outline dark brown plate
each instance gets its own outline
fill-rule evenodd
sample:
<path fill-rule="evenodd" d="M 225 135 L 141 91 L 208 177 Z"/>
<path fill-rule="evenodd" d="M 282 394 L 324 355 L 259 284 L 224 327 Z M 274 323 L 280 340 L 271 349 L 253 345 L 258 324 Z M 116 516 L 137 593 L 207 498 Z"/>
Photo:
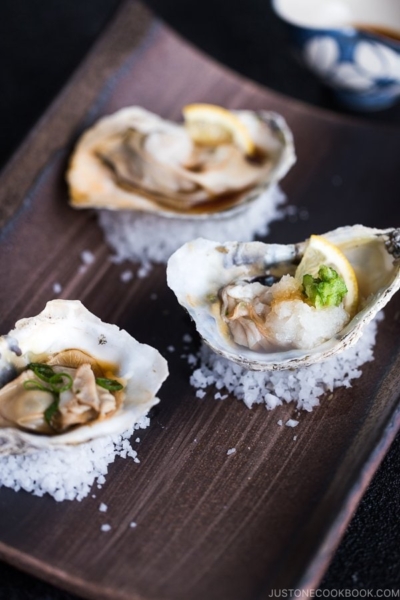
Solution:
<path fill-rule="evenodd" d="M 375 361 L 367 365 L 351 389 L 340 389 L 311 414 L 302 414 L 295 443 L 291 428 L 277 428 L 277 420 L 294 414 L 292 405 L 268 413 L 262 406 L 249 410 L 232 398 L 218 403 L 211 392 L 203 401 L 196 398 L 188 382 L 190 371 L 177 352 L 168 355 L 171 374 L 161 393 L 162 402 L 150 428 L 140 434 L 140 465 L 119 459 L 111 466 L 106 485 L 83 501 L 57 504 L 53 499 L 0 489 L 0 556 L 8 562 L 90 599 L 246 600 L 267 597 L 272 588 L 316 587 L 357 503 L 400 425 L 398 398 L 400 371 L 398 298 L 393 299 L 380 326 Z M 139 5 L 128 1 L 67 88 L 54 104 L 4 172 L 0 182 L 1 232 L 0 239 L 0 288 L 1 332 L 7 332 L 18 318 L 38 313 L 52 296 L 52 284 L 57 281 L 63 285 L 63 298 L 80 298 L 87 307 L 106 321 L 114 322 L 165 353 L 168 344 L 181 348 L 183 334 L 194 330 L 165 283 L 165 268 L 157 267 L 148 278 L 123 285 L 119 277 L 122 268 L 111 264 L 93 213 L 69 209 L 64 174 L 70 150 L 79 133 L 101 115 L 130 104 L 140 104 L 164 116 L 179 119 L 181 105 L 194 101 L 208 101 L 232 107 L 273 109 L 283 113 L 294 132 L 299 161 L 283 183 L 291 202 L 310 211 L 309 221 L 275 223 L 269 239 L 279 242 L 299 241 L 310 234 L 357 222 L 376 227 L 399 226 L 400 131 L 367 125 L 361 120 L 346 120 L 291 101 L 243 79 L 210 61 L 183 42 Z M 78 272 L 81 250 L 92 250 L 97 260 L 84 274 Z M 109 506 L 107 517 L 113 528 L 108 534 L 99 531 L 104 518 L 97 508 L 102 501 Z M 236 446 L 236 454 L 227 458 L 226 450 Z M 133 531 L 128 525 L 133 519 L 139 524 Z M 159 299 L 148 301 L 155 290 Z"/>

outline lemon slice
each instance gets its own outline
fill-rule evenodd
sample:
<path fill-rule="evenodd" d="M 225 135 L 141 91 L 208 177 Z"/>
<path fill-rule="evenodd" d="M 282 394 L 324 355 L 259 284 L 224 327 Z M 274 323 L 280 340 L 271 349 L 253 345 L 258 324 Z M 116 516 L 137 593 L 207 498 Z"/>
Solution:
<path fill-rule="evenodd" d="M 255 153 L 256 147 L 248 129 L 242 121 L 232 112 L 222 107 L 210 104 L 198 104 L 187 105 L 182 109 L 185 121 L 185 126 L 192 140 L 197 144 L 215 146 L 225 143 L 232 142 L 240 148 L 245 155 L 251 155 Z"/>
<path fill-rule="evenodd" d="M 309 274 L 314 277 L 318 277 L 318 272 L 321 265 L 325 265 L 334 269 L 343 279 L 348 290 L 343 299 L 343 305 L 345 310 L 352 316 L 356 313 L 359 299 L 358 282 L 353 268 L 349 261 L 339 248 L 321 236 L 313 235 L 310 238 L 302 259 L 295 272 L 295 278 L 302 282 L 304 275 Z"/>

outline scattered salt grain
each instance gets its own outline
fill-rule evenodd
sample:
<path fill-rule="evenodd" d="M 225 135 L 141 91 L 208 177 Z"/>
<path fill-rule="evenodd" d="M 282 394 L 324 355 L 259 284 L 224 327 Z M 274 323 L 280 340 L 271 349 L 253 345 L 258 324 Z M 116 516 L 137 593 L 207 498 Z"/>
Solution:
<path fill-rule="evenodd" d="M 99 511 L 101 512 L 105 512 L 107 511 L 108 507 L 105 503 L 101 503 L 99 507 Z"/>
<path fill-rule="evenodd" d="M 289 419 L 286 423 L 285 425 L 288 427 L 294 428 L 295 427 L 299 424 L 299 421 L 293 419 Z"/>
<path fill-rule="evenodd" d="M 297 435 L 293 437 L 293 440 L 296 441 L 297 439 Z"/>
<path fill-rule="evenodd" d="M 283 422 L 281 418 L 280 420 L 278 420 L 277 424 L 279 425 L 277 426 L 282 426 L 283 424 Z"/>
<path fill-rule="evenodd" d="M 150 263 L 166 263 L 171 254 L 185 243 L 198 237 L 204 237 L 222 242 L 231 239 L 242 241 L 248 241 L 258 235 L 267 235 L 271 221 L 283 218 L 284 214 L 282 207 L 285 197 L 277 185 L 271 187 L 259 196 L 257 200 L 250 204 L 246 212 L 241 212 L 228 216 L 221 215 L 214 219 L 198 219 L 164 218 L 155 214 L 143 213 L 132 211 L 99 211 L 99 223 L 103 230 L 108 243 L 115 253 L 114 261 L 130 260 L 142 264 L 136 276 L 145 278 L 151 269 Z"/>
<path fill-rule="evenodd" d="M 267 409 L 273 409 L 277 406 L 276 398 L 285 403 L 293 402 L 299 410 L 312 411 L 314 407 L 319 405 L 319 399 L 322 395 L 339 387 L 351 388 L 351 382 L 362 375 L 361 366 L 373 360 L 373 349 L 377 332 L 377 324 L 384 318 L 381 312 L 374 320 L 366 326 L 362 336 L 355 346 L 351 347 L 323 362 L 291 371 L 282 371 L 260 372 L 250 371 L 212 352 L 206 345 L 202 346 L 199 355 L 200 366 L 194 370 L 190 380 L 192 386 L 196 388 L 196 397 L 204 397 L 206 387 L 215 386 L 218 391 L 225 390 L 243 402 L 250 408 L 255 404 L 264 403 Z M 282 425 L 282 421 L 278 421 L 278 425 Z"/>
<path fill-rule="evenodd" d="M 126 283 L 132 280 L 133 276 L 133 272 L 130 270 L 126 270 L 122 272 L 120 276 L 120 280 L 124 283 Z"/>
<path fill-rule="evenodd" d="M 226 456 L 229 456 L 235 453 L 236 453 L 236 448 L 232 448 L 228 450 L 226 454 L 228 455 Z"/>
<path fill-rule="evenodd" d="M 171 345 L 167 347 L 168 352 L 173 353 L 175 351 L 175 347 Z"/>
<path fill-rule="evenodd" d="M 130 524 L 131 529 L 132 528 L 136 528 L 137 527 L 137 523 L 132 521 Z"/>
<path fill-rule="evenodd" d="M 196 391 L 196 397 L 201 399 L 202 398 L 206 395 L 206 392 L 203 390 L 200 389 Z"/>
<path fill-rule="evenodd" d="M 82 263 L 85 265 L 89 265 L 93 264 L 95 260 L 95 256 L 94 255 L 91 251 L 87 250 L 83 250 L 80 255 Z"/>
<path fill-rule="evenodd" d="M 197 356 L 193 354 L 188 354 L 187 356 L 187 360 L 188 364 L 193 366 L 197 364 L 198 360 Z"/>
<path fill-rule="evenodd" d="M 189 334 L 184 334 L 182 339 L 183 339 L 184 344 L 185 343 L 190 344 L 193 340 L 192 336 Z"/>
<path fill-rule="evenodd" d="M 138 443 L 140 442 L 140 438 L 139 437 L 135 439 L 135 442 Z"/>
<path fill-rule="evenodd" d="M 151 271 L 151 267 L 150 263 L 145 263 L 147 264 L 144 264 L 139 268 L 137 272 L 137 276 L 140 278 L 146 278 Z"/>
<path fill-rule="evenodd" d="M 101 531 L 103 532 L 107 532 L 111 530 L 111 526 L 108 524 L 105 524 L 101 525 Z"/>
<path fill-rule="evenodd" d="M 75 446 L 53 447 L 50 452 L 45 449 L 39 449 L 27 454 L 19 454 L 1 455 L 0 460 L 0 485 L 18 491 L 22 489 L 37 496 L 42 496 L 47 493 L 57 501 L 72 500 L 81 500 L 89 495 L 94 484 L 99 488 L 104 484 L 109 465 L 115 461 L 116 457 L 126 458 L 128 456 L 135 460 L 137 452 L 133 450 L 129 442 L 134 430 L 147 428 L 150 422 L 149 417 L 143 417 L 134 427 L 122 434 L 99 438 Z M 0 447 L 5 448 L 8 442 L 5 428 L 0 434 Z"/>
<path fill-rule="evenodd" d="M 62 291 L 62 287 L 60 283 L 56 282 L 53 285 L 53 292 L 56 294 L 60 294 Z"/>

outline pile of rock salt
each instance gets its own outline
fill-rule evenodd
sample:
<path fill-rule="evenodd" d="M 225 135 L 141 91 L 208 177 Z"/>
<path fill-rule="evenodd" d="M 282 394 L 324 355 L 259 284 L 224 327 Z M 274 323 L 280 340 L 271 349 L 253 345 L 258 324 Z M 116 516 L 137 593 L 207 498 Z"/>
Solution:
<path fill-rule="evenodd" d="M 322 395 L 339 387 L 351 387 L 352 380 L 359 378 L 362 374 L 361 366 L 373 360 L 373 352 L 377 331 L 377 324 L 384 318 L 381 312 L 365 329 L 362 336 L 355 346 L 351 347 L 327 360 L 316 364 L 294 370 L 262 372 L 250 371 L 216 354 L 205 345 L 201 347 L 199 358 L 200 364 L 194 371 L 190 379 L 191 385 L 198 390 L 196 394 L 200 398 L 205 395 L 204 390 L 212 386 L 218 390 L 226 390 L 244 403 L 250 408 L 255 404 L 264 403 L 267 409 L 271 410 L 284 403 L 293 402 L 297 408 L 312 411 L 315 406 L 319 405 L 319 400 Z"/>
<path fill-rule="evenodd" d="M 132 448 L 129 440 L 135 430 L 149 427 L 150 421 L 148 417 L 144 417 L 134 427 L 122 434 L 99 438 L 86 443 L 73 446 L 53 447 L 49 450 L 39 449 L 26 454 L 0 456 L 0 485 L 18 491 L 22 489 L 35 495 L 43 496 L 46 492 L 58 501 L 69 500 L 81 500 L 87 496 L 95 482 L 99 488 L 104 484 L 109 465 L 114 461 L 117 456 L 124 458 L 130 457 L 136 462 L 140 462 L 137 456 L 137 452 Z M 0 436 L 0 450 L 1 448 L 1 434 Z"/>
<path fill-rule="evenodd" d="M 285 201 L 285 196 L 276 184 L 264 192 L 253 202 L 246 209 L 230 216 L 226 216 L 222 213 L 215 218 L 167 218 L 154 214 L 131 211 L 99 211 L 99 222 L 104 232 L 107 243 L 113 249 L 115 262 L 120 262 L 128 260 L 142 264 L 143 277 L 148 275 L 150 263 L 166 263 L 172 253 L 185 243 L 198 237 L 203 237 L 223 242 L 227 240 L 247 241 L 252 240 L 256 236 L 265 236 L 269 230 L 269 224 L 274 220 L 283 218 L 286 214 L 282 206 Z"/>

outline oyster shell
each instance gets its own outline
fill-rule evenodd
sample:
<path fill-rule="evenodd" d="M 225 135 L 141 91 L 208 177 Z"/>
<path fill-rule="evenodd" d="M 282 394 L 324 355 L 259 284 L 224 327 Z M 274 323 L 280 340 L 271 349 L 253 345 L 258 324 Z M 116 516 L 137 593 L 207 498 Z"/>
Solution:
<path fill-rule="evenodd" d="M 236 282 L 250 283 L 268 272 L 281 276 L 292 271 L 303 255 L 307 242 L 285 245 L 276 244 L 227 242 L 223 244 L 200 238 L 184 245 L 170 258 L 167 270 L 168 285 L 175 293 L 180 304 L 185 307 L 193 319 L 200 334 L 208 345 L 217 353 L 252 370 L 279 370 L 306 366 L 325 359 L 356 343 L 362 333 L 363 328 L 390 299 L 400 286 L 400 229 L 381 230 L 357 225 L 339 228 L 322 236 L 339 248 L 353 267 L 358 283 L 360 300 L 356 313 L 346 325 L 329 339 L 312 348 L 254 350 L 234 342 L 232 335 L 221 312 L 221 290 Z"/>
<path fill-rule="evenodd" d="M 73 154 L 67 176 L 70 191 L 71 205 L 75 208 L 105 208 L 111 210 L 133 210 L 156 213 L 169 217 L 199 217 L 225 215 L 244 208 L 249 202 L 256 199 L 265 188 L 283 177 L 295 161 L 295 157 L 292 134 L 281 115 L 270 112 L 236 111 L 235 115 L 243 122 L 251 133 L 258 149 L 258 156 L 249 160 L 233 142 L 211 147 L 194 144 L 184 126 L 164 119 L 140 107 L 128 107 L 101 119 L 80 138 Z"/>
<path fill-rule="evenodd" d="M 79 301 L 55 300 L 47 303 L 46 308 L 36 317 L 21 319 L 9 334 L 0 338 L 0 454 L 7 453 L 27 447 L 43 447 L 62 444 L 77 444 L 100 436 L 121 433 L 127 430 L 149 412 L 152 406 L 159 402 L 156 393 L 168 374 L 167 362 L 154 348 L 138 342 L 125 331 L 114 325 L 104 323 L 84 307 Z M 47 422 L 44 413 L 54 401 L 54 394 L 48 391 L 47 384 L 35 377 L 35 373 L 27 366 L 33 363 L 45 364 L 57 374 L 62 373 L 64 378 L 70 377 L 72 382 L 68 390 L 60 392 L 56 426 Z M 114 392 L 102 387 L 105 380 L 98 377 L 113 381 L 114 388 L 124 388 Z"/>

